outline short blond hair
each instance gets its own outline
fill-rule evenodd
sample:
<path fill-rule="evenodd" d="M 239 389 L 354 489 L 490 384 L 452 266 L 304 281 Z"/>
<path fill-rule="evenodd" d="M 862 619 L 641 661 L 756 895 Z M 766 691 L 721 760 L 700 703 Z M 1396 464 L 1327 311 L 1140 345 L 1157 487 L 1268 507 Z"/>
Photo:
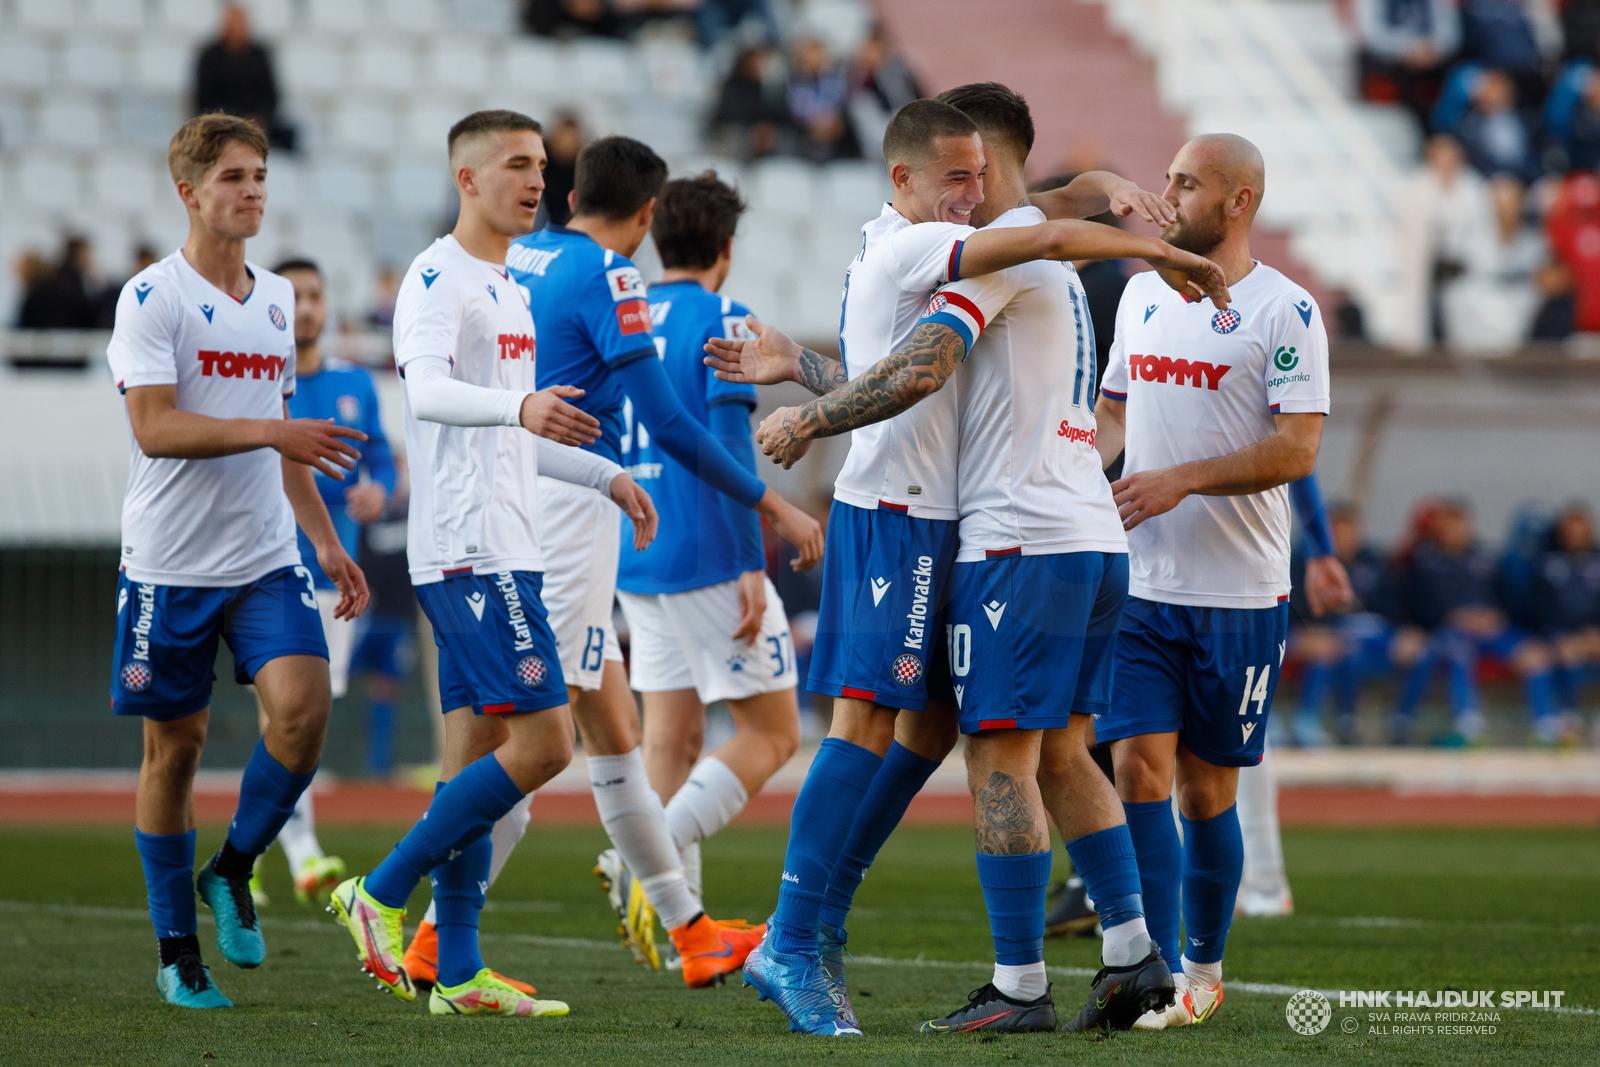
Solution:
<path fill-rule="evenodd" d="M 270 144 L 261 127 L 251 120 L 218 112 L 198 116 L 185 123 L 174 135 L 169 145 L 169 170 L 174 182 L 186 180 L 197 186 L 208 169 L 215 164 L 229 143 L 237 141 L 256 151 L 265 162 Z"/>

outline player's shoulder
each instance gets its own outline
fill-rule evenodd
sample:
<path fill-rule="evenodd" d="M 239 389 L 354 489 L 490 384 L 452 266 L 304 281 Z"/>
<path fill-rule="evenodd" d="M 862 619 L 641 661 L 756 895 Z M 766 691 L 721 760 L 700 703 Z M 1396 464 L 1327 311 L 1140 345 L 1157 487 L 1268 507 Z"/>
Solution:
<path fill-rule="evenodd" d="M 121 296 L 122 301 L 134 300 L 137 307 L 153 309 L 175 306 L 180 302 L 179 295 L 185 281 L 181 251 L 175 251 L 168 256 L 146 267 L 131 277 L 123 286 Z"/>
<path fill-rule="evenodd" d="M 447 235 L 436 240 L 413 259 L 402 281 L 401 290 L 402 298 L 409 294 L 413 299 L 439 292 L 453 290 L 462 280 L 466 264 L 462 261 L 459 246 Z"/>
<path fill-rule="evenodd" d="M 1258 261 L 1252 275 L 1260 275 L 1252 289 L 1253 298 L 1265 309 L 1293 311 L 1307 326 L 1314 314 L 1319 312 L 1314 296 L 1305 288 L 1275 268 Z"/>
<path fill-rule="evenodd" d="M 1141 301 L 1150 302 L 1163 299 L 1165 295 L 1173 292 L 1153 269 L 1133 273 L 1128 279 L 1119 302 L 1119 306 L 1135 306 Z"/>

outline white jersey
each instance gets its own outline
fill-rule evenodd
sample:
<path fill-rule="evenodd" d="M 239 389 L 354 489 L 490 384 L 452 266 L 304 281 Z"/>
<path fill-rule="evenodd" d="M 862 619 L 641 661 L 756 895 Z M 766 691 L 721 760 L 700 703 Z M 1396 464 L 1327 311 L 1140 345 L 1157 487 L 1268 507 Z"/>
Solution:
<path fill-rule="evenodd" d="M 1273 268 L 1260 263 L 1230 288 L 1234 303 L 1219 313 L 1208 300 L 1190 302 L 1164 284 L 1154 272 L 1137 274 L 1126 287 L 1118 309 L 1116 335 L 1102 384 L 1103 394 L 1126 402 L 1126 475 L 1235 453 L 1275 433 L 1274 413 L 1328 413 L 1330 406 L 1327 339 L 1318 307 L 1307 292 Z M 1273 606 L 1290 592 L 1290 515 L 1288 486 L 1237 496 L 1189 496 L 1168 513 L 1147 520 L 1130 532 L 1130 595 L 1158 602 L 1206 607 L 1257 608 Z"/>
<path fill-rule="evenodd" d="M 178 409 L 220 419 L 283 419 L 285 399 L 295 390 L 294 293 L 289 281 L 247 261 L 255 285 L 243 302 L 218 289 L 191 266 L 179 250 L 137 274 L 121 290 L 107 356 L 118 390 L 155 385 L 176 385 Z M 283 489 L 281 455 L 269 448 L 209 459 L 152 458 L 143 453 L 130 427 L 131 461 L 122 518 L 121 564 L 131 582 L 212 588 L 244 585 L 280 567 L 300 565 L 293 513 Z"/>
<path fill-rule="evenodd" d="M 970 227 L 947 223 L 912 224 L 889 204 L 879 217 L 862 226 L 862 248 L 847 270 L 840 333 L 841 358 L 852 380 L 890 354 L 910 336 L 936 286 L 958 279 L 962 242 L 975 231 Z M 860 508 L 875 509 L 883 502 L 916 517 L 949 520 L 959 518 L 956 477 L 958 443 L 956 383 L 947 383 L 943 389 L 891 419 L 853 430 L 850 450 L 835 485 L 835 498 Z"/>
<path fill-rule="evenodd" d="M 470 568 L 475 575 L 517 570 L 544 570 L 537 534 L 537 446 L 535 437 L 520 427 L 448 425 L 416 418 L 407 397 L 402 411 L 411 490 L 408 523 L 408 565 L 414 585 L 441 581 L 445 572 Z M 500 390 L 535 392 L 535 326 L 522 290 L 500 267 L 469 255 L 452 235 L 446 235 L 414 258 L 397 295 L 394 323 L 394 352 L 402 376 L 409 361 L 424 357 L 447 357 L 451 362 L 451 378 L 476 386 Z"/>
<path fill-rule="evenodd" d="M 926 319 L 948 325 L 964 337 L 968 349 L 958 399 L 960 443 L 958 468 L 960 523 L 959 561 L 984 560 L 992 551 L 1036 555 L 1070 552 L 1127 552 L 1127 539 L 1098 455 L 1093 402 L 1096 350 L 1086 297 L 1072 264 L 1039 260 L 947 285 L 932 297 Z M 1041 210 L 1027 205 L 1005 212 L 991 227 L 1029 226 L 1046 220 Z"/>

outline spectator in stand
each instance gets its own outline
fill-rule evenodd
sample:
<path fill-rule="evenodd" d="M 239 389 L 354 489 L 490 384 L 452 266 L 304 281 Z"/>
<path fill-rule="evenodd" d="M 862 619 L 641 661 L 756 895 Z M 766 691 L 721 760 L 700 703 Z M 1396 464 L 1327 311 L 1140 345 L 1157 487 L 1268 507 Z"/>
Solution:
<path fill-rule="evenodd" d="M 1489 180 L 1488 189 L 1495 225 L 1478 258 L 1469 263 L 1467 272 L 1446 308 L 1449 344 L 1455 352 L 1484 355 L 1508 352 L 1528 340 L 1541 301 L 1535 280 L 1548 255 L 1542 235 L 1526 219 L 1523 186 L 1514 176 L 1501 175 Z"/>
<path fill-rule="evenodd" d="M 861 158 L 860 147 L 845 114 L 849 88 L 847 72 L 831 59 L 824 43 L 819 38 L 806 36 L 796 42 L 790 62 L 787 96 L 788 108 L 801 132 L 800 154 L 814 162 L 821 163 L 840 158 Z"/>
<path fill-rule="evenodd" d="M 749 47 L 740 51 L 732 69 L 722 87 L 712 119 L 712 138 L 724 152 L 747 161 L 768 156 L 780 150 L 785 134 L 792 122 L 782 85 L 767 79 L 767 72 L 772 54 L 764 47 Z"/>
<path fill-rule="evenodd" d="M 1568 60 L 1580 59 L 1593 61 L 1600 56 L 1600 0 L 1565 0 L 1562 9 L 1561 19 L 1563 39 L 1563 57 Z"/>
<path fill-rule="evenodd" d="M 24 249 L 14 260 L 14 273 L 20 284 L 22 296 L 11 318 L 11 323 L 14 328 L 22 329 L 22 312 L 30 296 L 51 277 L 54 268 L 46 256 L 34 249 Z"/>
<path fill-rule="evenodd" d="M 1552 251 L 1566 269 L 1572 284 L 1572 327 L 1578 332 L 1600 332 L 1600 177 L 1587 172 L 1576 172 L 1566 178 L 1545 220 L 1546 232 Z"/>
<path fill-rule="evenodd" d="M 1536 275 L 1536 285 L 1540 302 L 1531 330 L 1531 339 L 1538 341 L 1558 341 L 1566 339 L 1574 332 L 1574 299 L 1571 275 L 1564 263 L 1556 260 L 1544 264 Z"/>
<path fill-rule="evenodd" d="M 1480 74 L 1471 90 L 1471 106 L 1462 114 L 1453 131 L 1474 168 L 1486 178 L 1501 174 L 1512 174 L 1526 184 L 1542 176 L 1542 166 L 1529 112 L 1518 109 L 1517 85 L 1510 74 L 1501 69 L 1487 69 Z"/>
<path fill-rule="evenodd" d="M 194 85 L 194 106 L 196 114 L 219 111 L 253 120 L 265 131 L 272 146 L 293 152 L 295 144 L 295 130 L 278 118 L 279 97 L 272 58 L 264 46 L 251 37 L 248 11 L 242 4 L 232 3 L 223 8 L 219 37 L 199 52 Z"/>
<path fill-rule="evenodd" d="M 1545 551 L 1538 558 L 1531 599 L 1536 612 L 1539 631 L 1555 650 L 1558 702 L 1562 710 L 1561 736 L 1569 741 L 1581 731 L 1581 696 L 1587 673 L 1600 663 L 1600 545 L 1596 544 L 1594 523 L 1586 507 L 1576 502 L 1563 510 L 1552 526 Z M 1595 739 L 1600 743 L 1600 718 Z"/>
<path fill-rule="evenodd" d="M 393 266 L 386 264 L 380 267 L 374 282 L 374 295 L 366 317 L 368 326 L 385 331 L 392 330 L 400 280 Z"/>
<path fill-rule="evenodd" d="M 1531 109 L 1542 103 L 1546 89 L 1545 67 L 1559 57 L 1562 45 L 1561 28 L 1547 0 L 1461 0 L 1462 56 L 1507 73 L 1514 80 L 1516 105 Z"/>
<path fill-rule="evenodd" d="M 1403 744 L 1412 740 L 1415 713 L 1438 665 L 1447 667 L 1449 697 L 1455 728 L 1447 744 L 1472 745 L 1481 743 L 1485 721 L 1479 706 L 1476 676 L 1481 658 L 1491 655 L 1505 662 L 1522 680 L 1533 715 L 1533 737 L 1538 744 L 1555 744 L 1565 739 L 1556 703 L 1550 651 L 1544 643 L 1511 625 L 1494 587 L 1495 561 L 1476 540 L 1469 508 L 1464 501 L 1448 500 L 1419 508 L 1414 548 L 1402 555 L 1398 588 L 1398 609 L 1403 620 L 1431 634 L 1426 653 L 1407 673 L 1396 710 L 1395 741 Z"/>
<path fill-rule="evenodd" d="M 1459 49 L 1461 31 L 1459 11 L 1454 0 L 1355 0 L 1355 15 L 1361 43 L 1358 60 L 1363 98 L 1382 102 L 1396 100 L 1414 112 L 1424 129 L 1427 125 L 1427 116 L 1440 92 L 1444 69 Z"/>
<path fill-rule="evenodd" d="M 576 158 L 590 138 L 575 113 L 565 111 L 557 114 L 554 123 L 547 128 L 544 140 L 548 161 L 544 174 L 545 190 L 540 203 L 548 215 L 548 221 L 558 225 L 565 225 L 571 218 L 569 195 L 574 188 Z"/>
<path fill-rule="evenodd" d="M 60 259 L 49 269 L 41 273 L 35 266 L 28 266 L 35 276 L 33 283 L 28 285 L 17 319 L 17 328 L 40 330 L 92 330 L 100 327 L 100 307 L 97 291 L 91 283 L 92 251 L 86 238 L 73 236 L 65 241 Z"/>
<path fill-rule="evenodd" d="M 890 49 L 885 28 L 878 22 L 857 50 L 849 74 L 849 113 L 857 140 L 863 152 L 876 158 L 875 146 L 880 146 L 890 118 L 907 103 L 926 95 L 904 58 Z"/>
<path fill-rule="evenodd" d="M 1486 182 L 1467 167 L 1460 144 L 1447 134 L 1431 136 L 1425 148 L 1424 166 L 1406 186 L 1400 216 L 1401 276 L 1407 311 L 1406 348 L 1421 348 L 1435 340 L 1447 340 L 1460 334 L 1454 320 L 1464 301 L 1466 275 L 1488 259 L 1496 223 Z"/>
<path fill-rule="evenodd" d="M 626 26 L 607 0 L 523 0 L 523 25 L 532 34 L 566 39 L 581 36 L 604 37 L 621 37 Z"/>
<path fill-rule="evenodd" d="M 1352 503 L 1336 503 L 1328 511 L 1337 556 L 1346 569 L 1354 596 L 1344 612 L 1316 621 L 1303 606 L 1303 556 L 1296 555 L 1293 588 L 1302 624 L 1295 629 L 1291 642 L 1296 656 L 1303 664 L 1300 707 L 1293 724 L 1294 741 L 1307 748 L 1327 745 L 1328 737 L 1321 724 L 1322 707 L 1330 690 L 1335 692 L 1337 713 L 1336 737 L 1341 745 L 1355 745 L 1359 740 L 1357 715 L 1362 684 L 1366 677 L 1387 674 L 1392 664 L 1408 667 L 1420 660 L 1426 648 L 1427 637 L 1415 628 L 1397 626 L 1393 620 L 1394 600 L 1390 567 L 1381 550 L 1366 541 L 1362 515 Z"/>
<path fill-rule="evenodd" d="M 1600 71 L 1589 70 L 1584 87 L 1584 92 L 1573 111 L 1566 130 L 1565 144 L 1569 168 L 1576 170 L 1594 171 L 1600 168 Z"/>
<path fill-rule="evenodd" d="M 781 30 L 771 0 L 703 0 L 698 9 L 698 32 L 701 46 L 710 48 L 748 21 L 756 23 L 758 28 L 745 40 L 760 39 L 775 41 L 781 39 Z"/>

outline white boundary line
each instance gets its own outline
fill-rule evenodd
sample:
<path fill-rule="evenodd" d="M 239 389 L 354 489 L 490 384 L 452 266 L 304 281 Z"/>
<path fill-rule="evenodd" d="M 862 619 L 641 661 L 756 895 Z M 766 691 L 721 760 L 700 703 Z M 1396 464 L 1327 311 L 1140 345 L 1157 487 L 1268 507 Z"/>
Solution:
<path fill-rule="evenodd" d="M 147 922 L 149 917 L 146 911 L 137 909 L 6 900 L 0 899 L 0 914 L 29 914 L 109 920 Z M 993 964 L 985 961 L 955 961 L 873 956 L 851 956 L 851 963 L 858 965 L 941 970 L 992 970 Z M 507 941 L 544 947 L 611 950 L 620 947 L 620 942 L 526 934 L 484 933 L 480 937 L 490 940 Z M 1228 979 L 1227 988 L 1231 992 L 1270 996 L 1290 996 L 1305 988 L 1275 983 L 1250 982 Z M 301 932 L 330 932 L 338 927 L 337 922 L 308 919 L 285 919 L 262 917 L 263 924 L 271 928 Z M 1600 1015 L 1600 1009 L 1575 1006 L 1548 1008 L 1525 1006 L 1513 1010 L 1544 1011 L 1556 1014 L 1592 1016 Z M 1050 966 L 1046 973 L 1063 978 L 1091 978 L 1097 971 L 1081 967 Z M 1363 920 L 1367 925 L 1401 925 L 1405 920 Z M 1314 990 L 1333 1001 L 1339 996 L 1339 990 L 1320 989 Z M 205 925 L 214 925 L 214 918 L 202 912 L 198 920 Z"/>

